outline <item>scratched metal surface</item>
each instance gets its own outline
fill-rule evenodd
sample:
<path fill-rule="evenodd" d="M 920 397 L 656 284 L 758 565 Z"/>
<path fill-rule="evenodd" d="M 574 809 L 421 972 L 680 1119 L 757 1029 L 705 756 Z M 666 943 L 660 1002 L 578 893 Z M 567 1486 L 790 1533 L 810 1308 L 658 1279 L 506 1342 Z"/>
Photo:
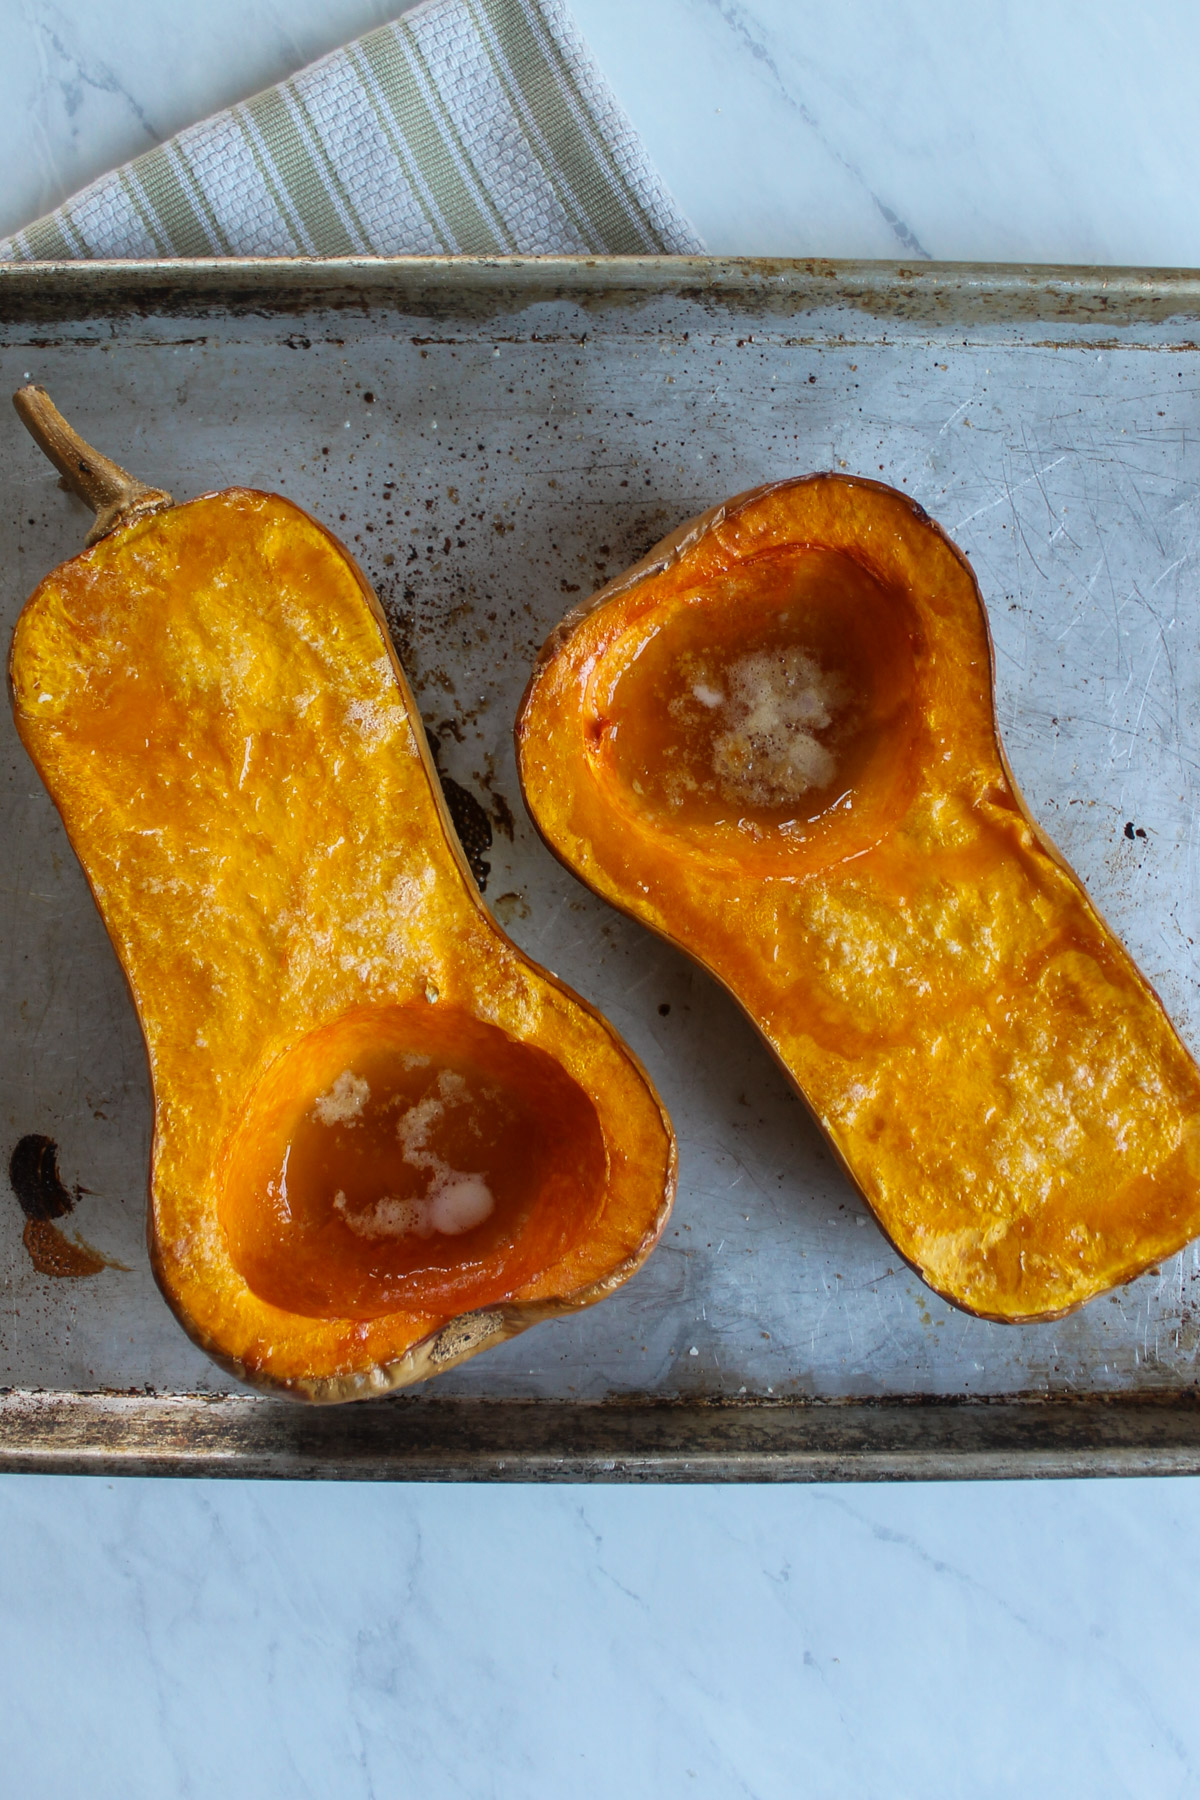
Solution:
<path fill-rule="evenodd" d="M 1026 795 L 1150 976 L 1190 1045 L 1200 1046 L 1196 820 L 1200 693 L 1200 284 L 1184 279 L 1039 275 L 687 264 L 605 274 L 595 263 L 497 275 L 494 267 L 324 274 L 174 272 L 0 279 L 0 370 L 9 390 L 28 377 L 45 383 L 87 436 L 180 498 L 234 482 L 282 489 L 343 533 L 376 583 L 446 770 L 490 815 L 488 898 L 515 938 L 605 1010 L 647 1063 L 678 1125 L 682 1174 L 676 1214 L 660 1249 L 625 1291 L 584 1315 L 537 1329 L 442 1379 L 440 1392 L 482 1397 L 971 1395 L 1178 1392 L 1196 1382 L 1200 1264 L 1194 1250 L 1062 1323 L 1016 1330 L 969 1319 L 935 1298 L 889 1249 L 748 1025 L 706 976 L 581 890 L 537 843 L 520 804 L 508 734 L 533 653 L 566 606 L 714 499 L 774 476 L 833 466 L 883 478 L 913 493 L 971 555 L 991 611 L 1004 741 Z M 187 1343 L 153 1286 L 142 1237 L 150 1104 L 140 1035 L 113 956 L 53 809 L 21 752 L 4 709 L 2 1151 L 27 1131 L 57 1139 L 64 1178 L 85 1188 L 73 1218 L 85 1237 L 129 1267 L 77 1282 L 38 1277 L 23 1247 L 16 1199 L 0 1205 L 0 1386 L 222 1393 L 234 1386 Z M 11 417 L 0 429 L 0 597 L 6 634 L 34 582 L 81 544 L 86 521 Z"/>

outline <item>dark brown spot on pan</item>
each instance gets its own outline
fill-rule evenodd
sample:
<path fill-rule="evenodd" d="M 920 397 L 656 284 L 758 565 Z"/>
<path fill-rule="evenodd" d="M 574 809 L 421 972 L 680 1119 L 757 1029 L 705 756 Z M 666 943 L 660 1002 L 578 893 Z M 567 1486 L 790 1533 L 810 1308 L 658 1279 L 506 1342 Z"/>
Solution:
<path fill-rule="evenodd" d="M 9 1165 L 10 1182 L 26 1217 L 23 1240 L 35 1269 L 43 1275 L 59 1278 L 77 1278 L 95 1275 L 106 1267 L 126 1268 L 80 1239 L 73 1241 L 66 1237 L 52 1221 L 70 1214 L 82 1189 L 69 1190 L 61 1179 L 57 1162 L 57 1148 L 53 1140 L 41 1134 L 27 1134 L 14 1146 Z"/>
<path fill-rule="evenodd" d="M 65 1216 L 73 1210 L 77 1196 L 62 1183 L 57 1164 L 57 1146 L 52 1139 L 40 1134 L 27 1134 L 18 1141 L 11 1154 L 9 1168 L 10 1182 L 26 1217 L 32 1221 L 48 1221 Z"/>
<path fill-rule="evenodd" d="M 441 769 L 441 746 L 438 736 L 429 731 L 428 742 L 441 784 L 446 805 L 470 869 L 481 893 L 485 892 L 491 864 L 485 857 L 493 842 L 491 823 L 484 808 L 476 797 Z"/>
<path fill-rule="evenodd" d="M 109 1265 L 108 1259 L 81 1240 L 73 1243 L 51 1221 L 31 1218 L 26 1223 L 22 1240 L 38 1273 L 57 1278 L 76 1278 L 93 1276 Z"/>
<path fill-rule="evenodd" d="M 485 891 L 491 868 L 485 854 L 492 845 L 492 828 L 486 812 L 477 798 L 449 776 L 442 775 L 441 780 L 447 806 L 472 873 L 481 892 Z"/>
<path fill-rule="evenodd" d="M 492 818 L 495 825 L 509 841 L 513 839 L 515 823 L 511 809 L 502 793 L 493 791 L 491 795 L 492 803 Z"/>

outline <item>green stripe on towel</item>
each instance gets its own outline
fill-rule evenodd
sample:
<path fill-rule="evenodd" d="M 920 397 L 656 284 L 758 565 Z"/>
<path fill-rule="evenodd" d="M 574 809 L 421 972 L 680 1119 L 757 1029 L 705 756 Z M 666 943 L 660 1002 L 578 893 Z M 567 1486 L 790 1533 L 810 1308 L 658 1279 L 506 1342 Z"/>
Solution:
<path fill-rule="evenodd" d="M 422 4 L 262 94 L 200 123 L 89 186 L 53 213 L 0 241 L 0 260 L 59 261 L 90 257 L 320 256 L 430 254 L 692 253 L 701 247 L 665 189 L 560 0 L 425 0 Z"/>

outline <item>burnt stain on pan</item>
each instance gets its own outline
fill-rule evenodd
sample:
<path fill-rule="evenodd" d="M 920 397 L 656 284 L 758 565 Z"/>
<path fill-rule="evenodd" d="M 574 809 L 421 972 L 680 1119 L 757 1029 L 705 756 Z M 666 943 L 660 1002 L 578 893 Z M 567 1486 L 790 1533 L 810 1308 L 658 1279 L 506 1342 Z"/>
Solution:
<path fill-rule="evenodd" d="M 82 1240 L 72 1242 L 52 1222 L 44 1220 L 27 1220 L 23 1234 L 23 1241 L 38 1274 L 58 1278 L 81 1278 L 95 1275 L 110 1265 L 108 1260 Z"/>
<path fill-rule="evenodd" d="M 442 775 L 441 780 L 446 802 L 472 873 L 481 892 L 485 891 L 490 872 L 490 863 L 485 857 L 492 844 L 492 829 L 487 814 L 478 799 L 468 790 L 446 775 Z"/>
<path fill-rule="evenodd" d="M 510 841 L 514 839 L 515 823 L 512 811 L 504 795 L 492 785 L 492 778 L 490 774 L 481 778 L 481 784 L 487 790 L 491 803 L 491 824 Z"/>
<path fill-rule="evenodd" d="M 67 1189 L 59 1173 L 57 1147 L 54 1140 L 41 1134 L 26 1134 L 16 1143 L 9 1161 L 9 1179 L 26 1219 L 23 1241 L 37 1272 L 55 1278 L 80 1278 L 97 1274 L 106 1267 L 126 1267 L 103 1255 L 81 1239 L 68 1239 L 54 1222 L 71 1214 L 83 1188 Z"/>
<path fill-rule="evenodd" d="M 65 1188 L 58 1170 L 57 1147 L 51 1138 L 38 1134 L 28 1134 L 20 1139 L 12 1151 L 9 1167 L 10 1182 L 28 1220 L 32 1222 L 48 1222 L 65 1216 L 73 1210 L 78 1195 Z"/>
<path fill-rule="evenodd" d="M 440 744 L 437 737 L 429 732 L 428 742 L 439 777 L 446 805 L 472 874 L 481 893 L 485 892 L 491 869 L 487 856 L 493 841 L 492 827 L 486 811 L 476 796 L 444 772 L 441 765 Z"/>

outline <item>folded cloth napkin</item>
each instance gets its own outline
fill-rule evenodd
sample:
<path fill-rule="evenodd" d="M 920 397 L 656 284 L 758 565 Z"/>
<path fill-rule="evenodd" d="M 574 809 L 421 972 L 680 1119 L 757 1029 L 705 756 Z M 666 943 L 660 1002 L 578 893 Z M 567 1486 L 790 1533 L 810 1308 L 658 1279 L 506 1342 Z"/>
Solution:
<path fill-rule="evenodd" d="M 428 0 L 413 10 L 314 64 L 274 88 L 205 121 L 94 183 L 54 212 L 0 242 L 0 260 L 386 254 L 693 253 L 703 247 L 674 204 L 561 0 Z"/>

